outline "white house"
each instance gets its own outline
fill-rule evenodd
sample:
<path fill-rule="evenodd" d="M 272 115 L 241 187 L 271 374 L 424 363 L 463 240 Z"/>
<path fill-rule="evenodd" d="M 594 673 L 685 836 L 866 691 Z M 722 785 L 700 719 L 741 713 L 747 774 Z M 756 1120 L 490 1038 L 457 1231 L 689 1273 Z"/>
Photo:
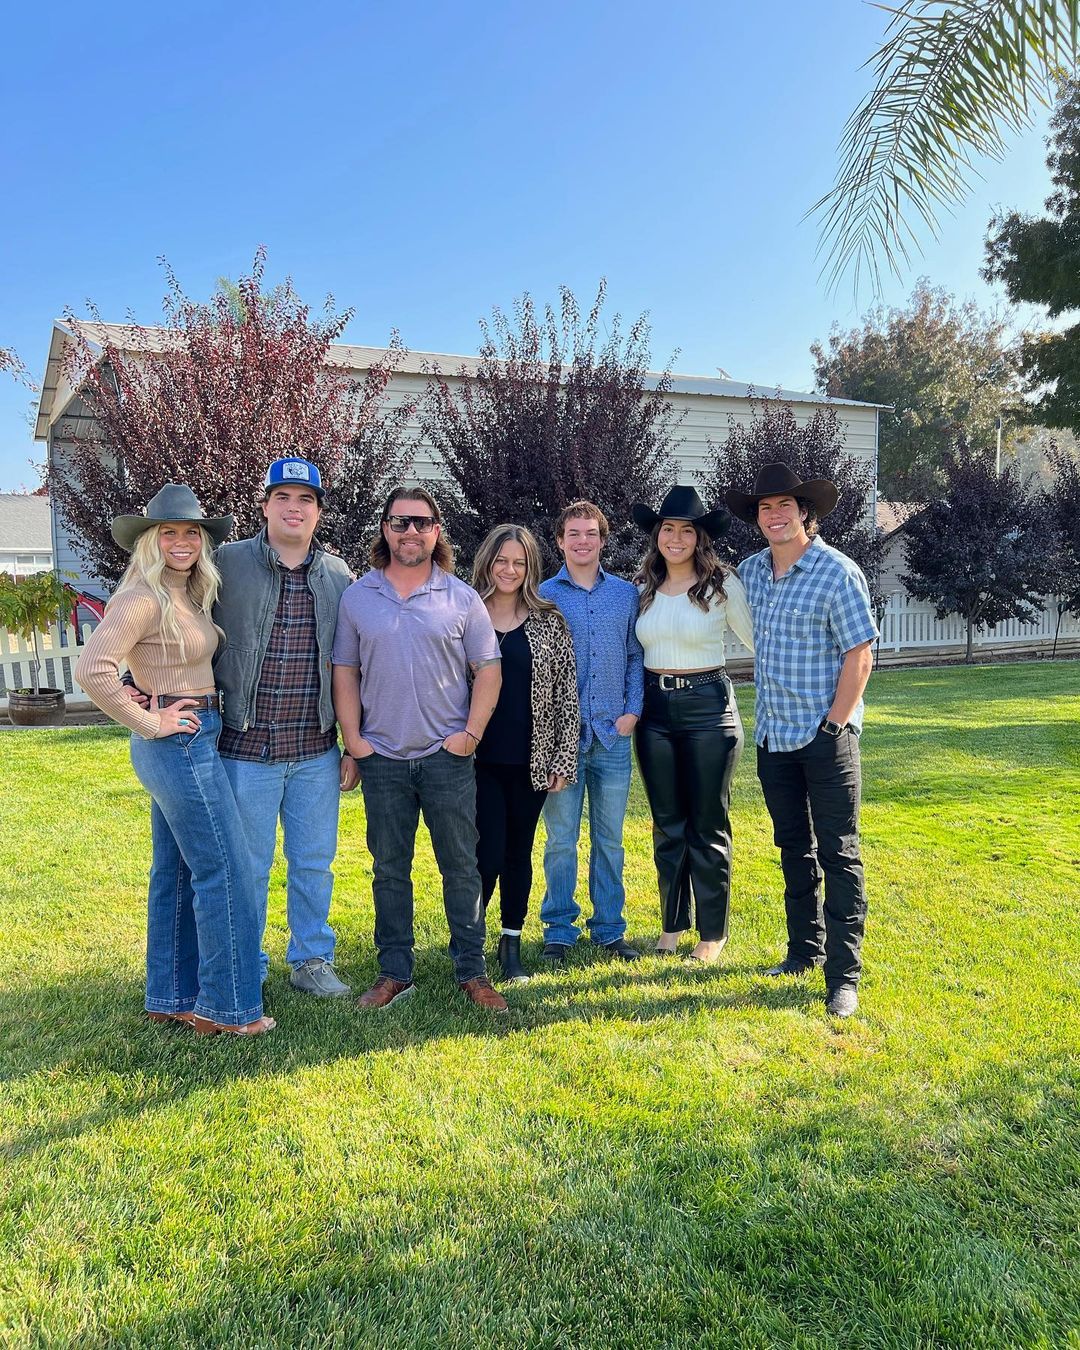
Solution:
<path fill-rule="evenodd" d="M 678 374 L 673 377 L 667 397 L 683 418 L 675 434 L 677 463 L 690 482 L 705 463 L 708 441 L 723 441 L 732 422 L 747 424 L 752 418 L 752 398 L 778 397 L 791 404 L 798 421 L 806 422 L 823 403 L 835 407 L 846 438 L 846 451 L 872 465 L 876 479 L 879 405 L 747 384 L 724 378 Z M 73 436 L 92 434 L 92 420 L 77 391 L 64 378 L 64 350 L 72 340 L 69 326 L 58 320 L 53 326 L 34 439 L 47 442 L 48 463 L 57 463 L 70 452 Z M 391 402 L 417 400 L 423 393 L 432 367 L 437 366 L 452 385 L 476 371 L 478 358 L 442 353 L 410 352 L 388 388 Z M 371 366 L 384 357 L 386 349 L 339 344 L 330 348 L 330 362 L 362 379 Z M 168 340 L 167 329 L 134 329 L 120 325 L 90 325 L 84 331 L 122 347 L 137 333 L 147 347 L 161 349 Z M 104 583 L 84 575 L 59 521 L 53 520 L 53 536 L 57 565 L 81 574 L 83 587 L 105 593 Z M 408 428 L 413 440 L 414 474 L 417 479 L 438 476 L 431 447 L 425 443 L 415 418 Z"/>
<path fill-rule="evenodd" d="M 879 501 L 876 505 L 876 526 L 882 545 L 882 552 L 878 574 L 878 589 L 882 595 L 905 594 L 905 588 L 900 578 L 906 566 L 903 544 L 905 528 L 908 522 L 923 509 L 921 504 Z"/>
<path fill-rule="evenodd" d="M 0 493 L 0 571 L 23 577 L 53 567 L 53 551 L 50 502 L 46 496 L 23 493 Z"/>

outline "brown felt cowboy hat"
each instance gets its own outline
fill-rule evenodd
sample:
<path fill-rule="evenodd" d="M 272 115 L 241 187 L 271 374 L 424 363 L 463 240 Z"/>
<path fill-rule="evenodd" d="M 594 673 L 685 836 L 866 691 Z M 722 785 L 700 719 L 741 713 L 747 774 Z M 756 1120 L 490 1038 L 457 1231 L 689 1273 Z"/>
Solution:
<path fill-rule="evenodd" d="M 787 464 L 773 463 L 763 466 L 758 473 L 751 492 L 744 493 L 734 489 L 728 490 L 725 496 L 728 507 L 735 516 L 747 523 L 756 524 L 758 503 L 765 497 L 785 495 L 804 499 L 813 505 L 819 519 L 823 518 L 835 508 L 840 493 L 834 483 L 826 479 L 801 480 Z"/>
<path fill-rule="evenodd" d="M 131 550 L 139 536 L 147 530 L 160 524 L 180 522 L 194 522 L 202 526 L 215 544 L 221 544 L 232 531 L 234 520 L 233 515 L 211 518 L 204 515 L 200 503 L 190 487 L 178 484 L 167 484 L 148 502 L 143 515 L 120 515 L 112 521 L 111 530 L 114 540 L 127 551 Z"/>
<path fill-rule="evenodd" d="M 672 486 L 656 511 L 642 503 L 634 503 L 631 507 L 631 517 L 643 530 L 650 532 L 661 520 L 687 520 L 715 540 L 727 530 L 730 524 L 730 517 L 722 507 L 707 512 L 696 490 L 689 486 Z"/>

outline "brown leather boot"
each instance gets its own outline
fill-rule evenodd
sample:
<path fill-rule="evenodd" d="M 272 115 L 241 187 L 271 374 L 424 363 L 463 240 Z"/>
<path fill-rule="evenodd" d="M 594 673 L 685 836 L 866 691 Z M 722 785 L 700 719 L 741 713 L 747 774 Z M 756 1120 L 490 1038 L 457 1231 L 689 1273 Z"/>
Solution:
<path fill-rule="evenodd" d="M 414 991 L 415 985 L 410 981 L 402 981 L 383 975 L 378 978 L 373 986 L 357 999 L 357 1006 L 362 1009 L 383 1009 Z"/>
<path fill-rule="evenodd" d="M 459 986 L 465 995 L 478 1006 L 486 1008 L 494 1012 L 503 1013 L 508 1011 L 508 1005 L 506 1001 L 493 987 L 488 979 L 484 976 L 479 976 L 463 982 L 459 982 Z"/>

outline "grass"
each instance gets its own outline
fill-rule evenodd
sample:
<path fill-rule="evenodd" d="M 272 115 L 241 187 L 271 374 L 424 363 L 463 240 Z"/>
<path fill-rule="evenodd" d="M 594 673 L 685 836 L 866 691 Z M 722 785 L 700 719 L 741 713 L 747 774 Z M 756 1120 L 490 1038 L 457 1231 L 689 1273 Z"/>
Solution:
<path fill-rule="evenodd" d="M 202 1041 L 140 1017 L 148 814 L 120 731 L 93 728 L 5 735 L 0 820 L 0 912 L 6 957 L 0 977 L 0 1337 L 4 1346 L 230 1346 L 769 1347 L 1080 1346 L 1080 1018 L 1076 994 L 1080 964 L 1080 666 L 1064 663 L 882 673 L 874 676 L 864 753 L 864 848 L 871 905 L 860 1016 L 843 1025 L 824 1017 L 820 978 L 773 984 L 759 970 L 782 951 L 781 879 L 749 753 L 737 774 L 733 937 L 720 970 L 650 959 L 624 968 L 581 948 L 570 970 L 513 990 L 510 1016 L 495 1022 L 462 1002 L 453 985 L 430 848 L 418 851 L 418 993 L 399 1009 L 375 1016 L 293 995 L 285 985 L 282 873 L 274 873 L 268 1001 L 281 1026 L 262 1042 Z M 369 874 L 359 795 L 344 801 L 335 913 L 341 970 L 359 989 L 375 975 Z M 658 929 L 647 812 L 636 786 L 626 836 L 631 935 L 650 947 Z M 531 916 L 526 953 L 535 962 L 540 934 Z"/>

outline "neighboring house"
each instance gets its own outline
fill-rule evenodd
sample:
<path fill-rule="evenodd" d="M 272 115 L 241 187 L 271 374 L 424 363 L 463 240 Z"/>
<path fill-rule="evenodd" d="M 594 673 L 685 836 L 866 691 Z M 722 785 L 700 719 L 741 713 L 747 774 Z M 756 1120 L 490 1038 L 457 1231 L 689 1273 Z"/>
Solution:
<path fill-rule="evenodd" d="M 675 453 L 684 481 L 694 481 L 693 475 L 704 466 L 708 441 L 719 442 L 726 438 L 731 422 L 748 423 L 752 415 L 751 398 L 778 397 L 792 404 L 798 421 L 807 421 L 821 404 L 835 406 L 844 431 L 847 452 L 871 464 L 876 478 L 879 407 L 884 406 L 747 384 L 724 378 L 674 374 L 667 399 L 684 418 L 675 433 Z M 61 462 L 70 451 L 73 435 L 93 436 L 93 421 L 78 394 L 64 379 L 64 349 L 71 340 L 69 327 L 58 321 L 53 326 L 47 369 L 42 384 L 35 439 L 46 442 L 49 465 Z M 423 394 L 431 368 L 438 367 L 452 385 L 479 369 L 477 358 L 441 353 L 411 352 L 390 383 L 389 397 L 392 402 L 415 400 Z M 386 349 L 337 344 L 330 348 L 330 363 L 362 380 L 372 365 L 384 357 Z M 80 574 L 84 587 L 104 592 L 104 583 L 84 574 L 61 525 L 54 520 L 53 535 L 58 564 Z M 134 330 L 126 326 L 100 324 L 96 329 L 103 341 L 108 335 L 117 346 L 129 340 L 135 331 L 144 336 L 148 348 L 162 350 L 168 341 L 167 329 Z M 424 443 L 417 420 L 408 428 L 413 439 L 414 477 L 420 479 L 438 476 L 431 446 Z M 86 332 L 93 333 L 94 325 L 86 325 Z"/>
<path fill-rule="evenodd" d="M 895 594 L 907 594 L 900 576 L 907 568 L 903 546 L 905 529 L 908 522 L 923 509 L 923 504 L 878 501 L 876 505 L 876 526 L 882 545 L 878 577 L 878 591 L 885 597 Z"/>
<path fill-rule="evenodd" d="M 0 493 L 0 571 L 24 577 L 53 567 L 53 550 L 50 503 L 48 497 L 23 493 Z"/>

